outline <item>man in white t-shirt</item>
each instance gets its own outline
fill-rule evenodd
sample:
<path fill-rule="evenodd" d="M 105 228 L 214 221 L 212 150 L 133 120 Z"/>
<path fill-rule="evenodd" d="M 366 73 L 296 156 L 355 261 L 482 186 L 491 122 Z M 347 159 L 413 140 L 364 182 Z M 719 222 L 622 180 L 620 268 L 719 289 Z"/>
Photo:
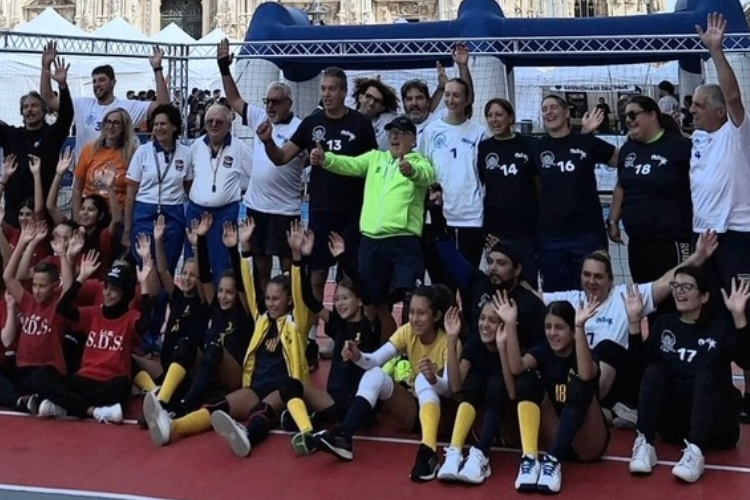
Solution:
<path fill-rule="evenodd" d="M 253 218 L 256 224 L 251 245 L 255 264 L 263 291 L 271 276 L 273 255 L 278 257 L 283 271 L 289 271 L 291 267 L 291 254 L 286 238 L 291 222 L 300 218 L 302 198 L 302 174 L 306 161 L 306 155 L 301 153 L 285 164 L 277 167 L 267 155 L 263 144 L 256 134 L 254 141 L 252 164 L 252 176 L 243 200 L 248 216 Z M 228 41 L 224 40 L 218 46 L 217 59 L 227 99 L 233 109 L 243 117 L 243 124 L 255 131 L 266 119 L 272 123 L 272 139 L 280 148 L 291 138 L 302 121 L 292 113 L 293 97 L 291 88 L 284 82 L 273 82 L 268 87 L 263 101 L 265 108 L 249 104 L 241 97 L 229 70 L 232 61 Z"/>
<path fill-rule="evenodd" d="M 690 111 L 693 115 L 695 130 L 692 137 L 693 141 L 690 176 L 694 215 L 693 219 L 694 233 L 700 233 L 711 230 L 719 233 L 719 245 L 710 263 L 719 285 L 730 291 L 731 279 L 750 280 L 750 148 L 750 120 L 742 103 L 740 89 L 736 76 L 723 51 L 723 41 L 727 25 L 726 20 L 719 14 L 715 13 L 708 16 L 707 30 L 697 29 L 715 65 L 719 84 L 704 84 L 696 89 Z M 746 391 L 741 421 L 750 423 L 750 394 Z M 719 293 L 713 293 L 714 298 L 720 298 Z"/>
<path fill-rule="evenodd" d="M 77 159 L 84 146 L 97 138 L 102 127 L 103 117 L 112 109 L 121 108 L 128 112 L 133 123 L 136 127 L 145 121 L 159 104 L 166 104 L 170 103 L 168 87 L 162 73 L 162 63 L 163 53 L 158 46 L 154 46 L 152 55 L 149 60 L 155 74 L 157 101 L 139 101 L 116 98 L 113 93 L 116 82 L 114 70 L 110 65 L 98 66 L 92 70 L 92 82 L 94 97 L 73 97 L 75 137 L 75 155 Z M 40 91 L 47 102 L 51 111 L 57 111 L 59 106 L 59 100 L 53 93 L 50 81 L 50 67 L 58 53 L 53 43 L 50 50 L 45 51 L 43 59 L 42 77 L 40 81 Z"/>
<path fill-rule="evenodd" d="M 678 100 L 674 95 L 675 91 L 675 86 L 670 82 L 666 80 L 660 82 L 658 86 L 660 99 L 659 99 L 658 104 L 660 111 L 664 114 L 670 115 L 674 118 L 676 114 L 680 112 L 680 106 Z"/>
<path fill-rule="evenodd" d="M 222 241 L 223 226 L 225 222 L 237 223 L 243 176 L 251 177 L 251 153 L 249 147 L 231 134 L 232 120 L 232 111 L 224 105 L 214 104 L 206 111 L 206 125 L 207 133 L 193 142 L 191 146 L 191 153 L 193 180 L 188 196 L 189 200 L 186 210 L 185 220 L 188 227 L 193 219 L 199 219 L 203 213 L 210 213 L 213 217 L 213 223 L 207 235 L 208 252 L 214 284 L 217 285 L 222 272 L 231 268 L 230 255 Z M 192 257 L 192 249 L 186 247 L 185 257 Z"/>

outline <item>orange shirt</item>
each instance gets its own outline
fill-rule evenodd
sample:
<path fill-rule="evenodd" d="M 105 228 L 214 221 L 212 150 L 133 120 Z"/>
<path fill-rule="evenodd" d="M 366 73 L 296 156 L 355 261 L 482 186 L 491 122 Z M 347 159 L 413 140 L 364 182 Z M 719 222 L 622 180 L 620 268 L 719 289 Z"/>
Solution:
<path fill-rule="evenodd" d="M 109 195 L 102 182 L 103 177 L 110 164 L 114 165 L 118 173 L 115 183 L 115 189 L 121 210 L 124 208 L 126 189 L 126 181 L 125 176 L 128 166 L 123 160 L 119 150 L 104 147 L 100 147 L 96 152 L 92 154 L 93 142 L 84 146 L 74 172 L 76 179 L 83 183 L 83 196 L 85 197 L 96 193 L 109 202 Z"/>

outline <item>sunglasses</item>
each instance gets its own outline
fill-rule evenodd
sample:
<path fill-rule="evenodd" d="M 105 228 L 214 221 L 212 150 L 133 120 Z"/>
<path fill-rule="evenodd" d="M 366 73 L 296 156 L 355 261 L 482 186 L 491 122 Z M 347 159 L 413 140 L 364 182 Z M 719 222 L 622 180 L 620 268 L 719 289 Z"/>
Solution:
<path fill-rule="evenodd" d="M 278 105 L 282 103 L 287 101 L 287 99 L 273 99 L 263 98 L 262 101 L 264 105 Z"/>
<path fill-rule="evenodd" d="M 646 112 L 646 110 L 632 111 L 633 110 L 626 112 L 625 115 L 628 120 L 633 121 L 637 118 L 637 116 L 645 112 Z"/>

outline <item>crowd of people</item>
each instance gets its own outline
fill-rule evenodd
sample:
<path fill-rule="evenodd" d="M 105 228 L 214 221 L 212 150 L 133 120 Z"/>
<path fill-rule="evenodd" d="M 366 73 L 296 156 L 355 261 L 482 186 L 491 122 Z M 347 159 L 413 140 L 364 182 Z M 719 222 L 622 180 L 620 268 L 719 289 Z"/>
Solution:
<path fill-rule="evenodd" d="M 386 412 L 421 439 L 410 478 L 481 483 L 490 476 L 491 447 L 497 443 L 516 444 L 522 451 L 515 487 L 520 491 L 560 492 L 563 460 L 596 461 L 610 442 L 606 413 L 635 427 L 631 474 L 649 474 L 656 465 L 655 436 L 686 447 L 671 473 L 688 483 L 700 480 L 708 451 L 737 446 L 741 419 L 750 403 L 733 385 L 731 363 L 750 369 L 750 335 L 747 318 L 750 289 L 750 125 L 736 77 L 721 47 L 727 23 L 714 13 L 698 32 L 716 66 L 719 83 L 698 86 L 691 100 L 695 132 L 689 140 L 649 96 L 632 96 L 624 109 L 629 139 L 620 150 L 594 135 L 605 116 L 600 108 L 583 116 L 581 133 L 573 133 L 566 101 L 550 94 L 540 104 L 546 134 L 536 140 L 514 133 L 514 106 L 503 97 L 476 104 L 467 48 L 458 43 L 452 56 L 460 75 L 450 79 L 438 65 L 438 85 L 431 93 L 425 81 L 409 80 L 397 92 L 376 78 L 357 79 L 350 90 L 344 70 L 329 66 L 320 75 L 320 109 L 303 118 L 293 114 L 294 96 L 286 82 L 270 83 L 261 106 L 244 101 L 229 71 L 233 60 L 226 40 L 216 49 L 226 102 L 195 89 L 190 108 L 203 106 L 205 132 L 188 145 L 179 140 L 186 123 L 170 99 L 158 47 L 150 59 L 156 78 L 154 99 L 116 99 L 114 68 L 104 65 L 92 71 L 94 97 L 70 97 L 66 65 L 52 42 L 43 50 L 41 87 L 20 99 L 23 127 L 0 126 L 4 159 L 0 180 L 4 204 L 0 251 L 3 259 L 2 360 L 0 367 L 0 405 L 46 418 L 68 416 L 120 423 L 134 385 L 142 392 L 143 426 L 157 447 L 213 429 L 239 457 L 248 456 L 277 425 L 292 432 L 292 448 L 301 456 L 320 450 L 351 462 L 357 432 Z M 593 168 L 600 162 L 618 168 L 618 180 L 608 218 L 604 221 Z M 335 344 L 326 386 L 313 384 L 319 321 Z M 615 285 L 607 239 L 622 244 L 624 228 L 633 283 Z M 67 219 L 57 204 L 61 177 L 74 168 L 72 216 Z M 309 224 L 301 226 L 302 172 L 311 164 Z M 255 132 L 253 150 L 231 134 L 234 112 Z M 451 418 L 453 431 L 441 465 L 437 443 L 441 420 Z M 323 304 L 325 280 L 333 265 L 337 270 L 333 308 Z M 141 338 L 163 337 L 160 356 L 144 355 Z M 140 145 L 134 138 L 135 126 L 149 120 L 152 141 Z M 59 151 L 73 123 L 77 133 L 75 151 Z M 478 105 L 490 130 L 471 119 Z M 463 454 L 473 426 L 479 439 Z M 272 257 L 279 257 L 282 273 L 273 276 Z M 51 126 L 43 119 L 52 110 L 59 115 Z M 356 110 L 343 104 L 351 91 Z M 515 414 L 519 431 L 505 424 Z M 403 303 L 401 322 L 392 314 Z"/>

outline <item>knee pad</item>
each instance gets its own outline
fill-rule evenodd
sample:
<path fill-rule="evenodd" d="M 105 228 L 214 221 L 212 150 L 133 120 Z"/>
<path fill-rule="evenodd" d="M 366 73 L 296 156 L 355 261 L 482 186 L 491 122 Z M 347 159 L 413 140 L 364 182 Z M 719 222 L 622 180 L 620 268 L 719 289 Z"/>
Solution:
<path fill-rule="evenodd" d="M 579 377 L 575 376 L 568 381 L 567 388 L 568 393 L 567 398 L 566 405 L 570 405 L 582 413 L 586 412 L 593 399 L 595 393 L 597 382 L 596 380 L 590 381 L 582 381 Z"/>
<path fill-rule="evenodd" d="M 260 401 L 250 411 L 248 419 L 248 425 L 250 425 L 250 422 L 254 420 L 262 420 L 268 423 L 269 426 L 275 422 L 276 416 L 276 412 L 270 404 Z"/>
<path fill-rule="evenodd" d="M 535 371 L 527 370 L 516 379 L 516 397 L 517 401 L 529 401 L 540 405 L 544 399 L 545 393 L 544 387 L 539 377 Z"/>
<path fill-rule="evenodd" d="M 420 406 L 429 403 L 440 404 L 440 398 L 433 385 L 429 383 L 421 372 L 416 378 L 414 387 Z"/>
<path fill-rule="evenodd" d="M 394 382 L 381 368 L 376 367 L 366 371 L 363 375 L 359 385 L 357 395 L 367 400 L 374 409 L 378 399 L 384 400 L 388 399 L 392 396 L 394 388 Z"/>
<path fill-rule="evenodd" d="M 216 343 L 212 342 L 205 346 L 202 358 L 201 365 L 206 368 L 213 369 L 217 368 L 221 363 L 223 359 L 223 347 Z"/>
<path fill-rule="evenodd" d="M 301 381 L 297 379 L 289 377 L 281 386 L 279 389 L 279 393 L 281 398 L 284 403 L 288 403 L 291 399 L 298 398 L 303 398 L 304 392 L 304 387 Z"/>
<path fill-rule="evenodd" d="M 172 354 L 172 361 L 187 369 L 191 368 L 195 362 L 197 355 L 197 348 L 194 343 L 185 337 L 182 337 L 177 343 Z"/>

